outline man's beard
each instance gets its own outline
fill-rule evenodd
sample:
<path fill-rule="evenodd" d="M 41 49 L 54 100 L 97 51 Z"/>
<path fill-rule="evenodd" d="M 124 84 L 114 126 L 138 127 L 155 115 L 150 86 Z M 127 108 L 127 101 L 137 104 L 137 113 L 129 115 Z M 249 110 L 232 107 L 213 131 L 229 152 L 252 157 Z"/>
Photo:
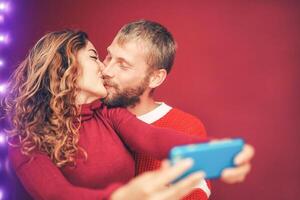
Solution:
<path fill-rule="evenodd" d="M 149 83 L 149 76 L 146 76 L 141 82 L 141 83 L 136 86 L 130 87 L 125 88 L 121 90 L 118 86 L 118 85 L 109 80 L 109 78 L 104 78 L 105 86 L 113 88 L 115 90 L 111 93 L 109 93 L 109 88 L 108 91 L 108 95 L 104 98 L 102 100 L 107 106 L 112 107 L 132 107 L 139 103 L 140 101 L 140 97 L 144 92 L 147 88 Z"/>

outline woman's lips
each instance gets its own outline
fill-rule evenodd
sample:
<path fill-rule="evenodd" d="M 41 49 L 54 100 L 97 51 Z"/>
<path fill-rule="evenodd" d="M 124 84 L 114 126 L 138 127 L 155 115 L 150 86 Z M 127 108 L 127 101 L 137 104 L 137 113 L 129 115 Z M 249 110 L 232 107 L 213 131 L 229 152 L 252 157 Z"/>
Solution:
<path fill-rule="evenodd" d="M 104 87 L 107 88 L 112 87 L 110 85 L 105 82 L 105 79 L 103 82 Z"/>

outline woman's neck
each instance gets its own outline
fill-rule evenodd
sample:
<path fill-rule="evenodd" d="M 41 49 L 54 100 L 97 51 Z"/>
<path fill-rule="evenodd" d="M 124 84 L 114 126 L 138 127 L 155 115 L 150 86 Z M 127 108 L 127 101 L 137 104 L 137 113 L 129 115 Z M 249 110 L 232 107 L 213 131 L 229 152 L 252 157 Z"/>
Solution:
<path fill-rule="evenodd" d="M 101 98 L 101 97 L 93 95 L 88 95 L 82 92 L 81 92 L 77 95 L 76 100 L 76 104 L 78 105 L 87 104 L 92 102 L 96 100 Z"/>

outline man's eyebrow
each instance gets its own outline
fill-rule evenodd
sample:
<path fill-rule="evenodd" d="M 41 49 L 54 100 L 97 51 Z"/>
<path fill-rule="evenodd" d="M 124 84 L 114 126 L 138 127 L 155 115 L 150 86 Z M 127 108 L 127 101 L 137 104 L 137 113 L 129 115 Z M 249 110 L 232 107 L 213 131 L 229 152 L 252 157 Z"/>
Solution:
<path fill-rule="evenodd" d="M 88 51 L 92 51 L 94 53 L 98 56 L 98 55 L 97 51 L 93 49 L 89 49 Z"/>
<path fill-rule="evenodd" d="M 117 58 L 122 62 L 123 62 L 130 66 L 134 66 L 132 64 L 123 58 L 121 57 Z"/>

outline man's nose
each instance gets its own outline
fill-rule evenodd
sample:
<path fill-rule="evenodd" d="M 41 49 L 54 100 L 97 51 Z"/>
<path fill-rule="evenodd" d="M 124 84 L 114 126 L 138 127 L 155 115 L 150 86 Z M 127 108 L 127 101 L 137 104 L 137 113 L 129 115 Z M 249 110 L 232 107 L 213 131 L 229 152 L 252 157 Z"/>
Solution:
<path fill-rule="evenodd" d="M 100 71 L 103 72 L 103 71 L 106 67 L 104 63 L 100 62 Z"/>
<path fill-rule="evenodd" d="M 113 67 L 109 64 L 105 65 L 104 66 L 104 67 L 102 71 L 103 76 L 113 77 L 112 68 Z"/>

